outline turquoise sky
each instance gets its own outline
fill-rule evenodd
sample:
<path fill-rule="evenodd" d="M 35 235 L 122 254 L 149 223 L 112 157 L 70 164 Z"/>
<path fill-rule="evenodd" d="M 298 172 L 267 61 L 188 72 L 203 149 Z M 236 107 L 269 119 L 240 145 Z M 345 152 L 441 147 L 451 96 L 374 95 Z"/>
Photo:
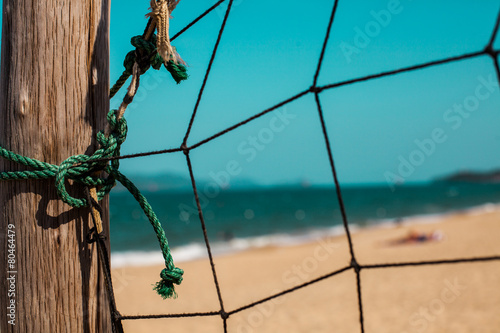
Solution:
<path fill-rule="evenodd" d="M 391 182 L 397 177 L 409 182 L 428 180 L 436 176 L 462 170 L 489 170 L 500 166 L 500 92 L 495 83 L 495 73 L 492 60 L 486 56 L 471 59 L 324 91 L 320 95 L 328 131 L 341 183 Z M 310 87 L 333 5 L 332 1 L 287 1 L 235 0 L 187 144 L 192 145 L 218 132 Z M 355 1 L 340 0 L 319 80 L 320 85 L 328 84 L 466 53 L 482 50 L 490 38 L 500 6 L 498 1 L 363 0 Z M 231 183 L 248 179 L 267 185 L 283 184 L 300 181 L 315 184 L 331 184 L 331 175 L 314 96 L 309 94 L 272 113 L 268 114 L 191 151 L 196 177 L 206 179 L 216 176 Z M 126 115 L 129 126 L 129 136 L 122 149 L 123 155 L 179 147 L 184 136 L 228 2 L 208 15 L 173 42 L 188 65 L 190 79 L 177 86 L 165 70 L 148 72 L 142 79 L 143 84 Z M 143 33 L 149 0 L 112 1 L 110 72 L 111 82 L 121 75 L 123 58 L 130 49 L 129 38 Z M 128 174 L 169 172 L 188 175 L 183 153 L 123 160 L 121 169 Z M 184 1 L 175 9 L 171 23 L 171 36 L 217 1 Z M 117 107 L 125 91 L 120 91 L 111 102 L 112 107 Z"/>

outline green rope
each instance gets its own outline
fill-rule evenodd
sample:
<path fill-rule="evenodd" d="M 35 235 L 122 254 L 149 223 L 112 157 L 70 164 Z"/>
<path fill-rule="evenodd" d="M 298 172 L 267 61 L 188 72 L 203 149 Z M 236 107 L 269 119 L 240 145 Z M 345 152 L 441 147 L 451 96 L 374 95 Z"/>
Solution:
<path fill-rule="evenodd" d="M 133 72 L 133 67 L 136 62 L 139 64 L 141 76 L 152 66 L 155 70 L 160 70 L 162 63 L 170 73 L 177 84 L 188 78 L 186 66 L 178 64 L 171 60 L 165 61 L 156 51 L 156 35 L 153 34 L 150 41 L 144 39 L 143 36 L 136 36 L 131 38 L 131 43 L 136 49 L 128 53 L 125 58 L 124 63 L 125 70 L 117 81 L 110 90 L 110 98 L 112 98 L 121 88 L 132 74 Z M 138 59 L 137 54 L 137 50 L 142 50 L 145 55 L 143 59 Z"/>
<path fill-rule="evenodd" d="M 97 133 L 97 140 L 100 146 L 91 156 L 85 155 L 78 155 L 72 156 L 62 162 L 59 166 L 16 154 L 0 146 L 0 156 L 6 159 L 31 168 L 34 170 L 22 171 L 10 171 L 0 172 L 0 180 L 39 179 L 55 178 L 55 184 L 59 198 L 72 207 L 86 207 L 91 205 L 86 198 L 74 198 L 67 192 L 65 184 L 68 178 L 87 186 L 95 187 L 99 186 L 98 200 L 102 199 L 116 185 L 116 180 L 123 184 L 138 202 L 151 223 L 159 241 L 166 267 L 160 274 L 161 280 L 154 288 L 163 298 L 176 297 L 174 285 L 182 282 L 183 270 L 175 267 L 165 233 L 157 217 L 149 203 L 134 184 L 118 170 L 120 160 L 112 158 L 120 156 L 120 145 L 125 141 L 127 133 L 127 125 L 123 116 L 119 121 L 116 117 L 116 110 L 111 110 L 107 117 L 111 132 L 108 137 L 102 132 Z M 108 177 L 104 179 L 95 175 L 97 170 L 107 172 Z M 111 162 L 105 162 L 111 158 Z"/>

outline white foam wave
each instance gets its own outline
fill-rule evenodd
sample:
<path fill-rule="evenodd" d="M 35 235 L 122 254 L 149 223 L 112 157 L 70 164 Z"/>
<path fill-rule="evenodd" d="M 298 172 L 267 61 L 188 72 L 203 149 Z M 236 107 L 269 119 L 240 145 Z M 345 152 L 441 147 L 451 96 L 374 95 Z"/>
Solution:
<path fill-rule="evenodd" d="M 113 268 L 128 266 L 141 266 L 160 265 L 164 263 L 164 259 L 160 250 L 156 251 L 136 251 L 114 252 L 111 253 L 111 264 Z M 177 247 L 172 249 L 171 253 L 176 262 L 180 262 L 194 260 L 206 257 L 206 248 L 201 244 L 193 244 Z"/>
<path fill-rule="evenodd" d="M 470 215 L 479 215 L 487 213 L 493 213 L 499 211 L 500 211 L 500 204 L 496 203 L 487 203 L 482 205 L 469 208 L 470 209 L 465 210 L 466 213 Z"/>
<path fill-rule="evenodd" d="M 211 248 L 214 255 L 222 255 L 244 251 L 249 249 L 260 248 L 270 246 L 292 246 L 316 241 L 322 238 L 329 237 L 339 236 L 345 233 L 344 229 L 342 225 L 332 227 L 311 229 L 305 232 L 288 234 L 283 233 L 244 238 L 234 238 L 225 242 L 215 242 L 211 243 Z M 456 214 L 478 215 L 500 211 L 500 204 L 487 203 L 482 205 L 473 207 L 458 211 L 454 211 L 438 214 L 416 215 L 403 218 L 372 220 L 367 221 L 368 224 L 362 228 L 391 228 L 399 224 L 407 225 L 412 224 L 423 224 L 436 223 L 440 221 L 445 217 Z M 138 266 L 159 265 L 164 263 L 161 252 L 159 251 L 138 251 L 116 252 L 111 252 L 111 263 L 113 268 L 127 266 Z M 198 243 L 194 243 L 176 247 L 172 249 L 172 255 L 175 259 L 176 263 L 195 260 L 208 257 L 205 245 Z M 362 229 L 361 227 L 355 224 L 349 224 L 350 230 L 353 234 Z"/>
<path fill-rule="evenodd" d="M 274 234 L 262 236 L 243 238 L 235 238 L 225 242 L 217 242 L 211 243 L 211 248 L 214 255 L 222 255 L 244 251 L 249 249 L 260 248 L 270 246 L 292 246 L 315 241 L 327 237 L 338 236 L 344 234 L 344 230 L 342 226 L 336 226 L 331 228 L 313 229 L 305 233 L 289 234 Z M 159 265 L 164 262 L 160 251 L 127 251 L 123 252 L 111 252 L 111 264 L 113 268 L 128 266 L 140 266 Z M 175 259 L 175 263 L 195 260 L 208 257 L 205 244 L 193 243 L 187 245 L 176 247 L 172 249 L 172 255 Z M 355 230 L 357 226 L 352 226 Z"/>
<path fill-rule="evenodd" d="M 500 211 L 500 204 L 496 203 L 487 203 L 480 205 L 471 207 L 460 210 L 453 210 L 448 212 L 432 214 L 425 214 L 408 216 L 401 218 L 393 218 L 373 220 L 368 220 L 368 227 L 385 227 L 389 228 L 399 224 L 403 225 L 416 224 L 429 224 L 436 223 L 441 221 L 445 218 L 453 215 L 460 214 L 472 215 L 473 216 Z"/>

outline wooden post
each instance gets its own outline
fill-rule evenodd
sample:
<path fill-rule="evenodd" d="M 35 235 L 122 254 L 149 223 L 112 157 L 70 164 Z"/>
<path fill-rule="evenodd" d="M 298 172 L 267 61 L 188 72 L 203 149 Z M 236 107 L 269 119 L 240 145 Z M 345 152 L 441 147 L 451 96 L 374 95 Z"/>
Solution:
<path fill-rule="evenodd" d="M 97 147 L 95 136 L 98 131 L 104 129 L 106 116 L 109 108 L 108 92 L 109 86 L 109 0 L 3 0 L 3 23 L 1 57 L 0 102 L 0 145 L 17 153 L 57 165 L 71 155 L 92 153 Z M 91 222 L 88 209 L 73 209 L 56 198 L 54 179 L 21 181 L 0 181 L 0 332 L 111 332 L 110 317 L 103 274 L 98 264 L 95 244 L 87 244 L 86 238 Z M 0 171 L 21 170 L 20 166 L 0 159 Z M 80 197 L 84 195 L 82 186 L 72 185 L 70 193 Z M 106 212 L 103 220 L 106 234 L 110 230 Z M 107 212 L 107 201 L 103 200 L 103 209 Z M 14 252 L 9 246 L 14 242 Z"/>

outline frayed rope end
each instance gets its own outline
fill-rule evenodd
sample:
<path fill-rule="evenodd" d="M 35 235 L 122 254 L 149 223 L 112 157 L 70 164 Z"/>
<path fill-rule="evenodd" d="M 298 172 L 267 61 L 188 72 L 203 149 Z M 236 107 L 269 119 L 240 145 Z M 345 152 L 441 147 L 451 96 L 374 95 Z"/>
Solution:
<path fill-rule="evenodd" d="M 166 69 L 169 71 L 173 78 L 176 82 L 178 84 L 182 81 L 187 79 L 188 78 L 187 69 L 184 65 L 180 64 L 176 64 L 172 61 L 168 61 L 165 65 Z"/>
<path fill-rule="evenodd" d="M 160 274 L 161 280 L 157 282 L 153 289 L 164 299 L 171 298 L 177 298 L 177 294 L 175 291 L 174 284 L 178 285 L 182 282 L 183 278 L 182 276 L 184 272 L 182 269 L 175 267 L 171 270 L 164 268 Z"/>

